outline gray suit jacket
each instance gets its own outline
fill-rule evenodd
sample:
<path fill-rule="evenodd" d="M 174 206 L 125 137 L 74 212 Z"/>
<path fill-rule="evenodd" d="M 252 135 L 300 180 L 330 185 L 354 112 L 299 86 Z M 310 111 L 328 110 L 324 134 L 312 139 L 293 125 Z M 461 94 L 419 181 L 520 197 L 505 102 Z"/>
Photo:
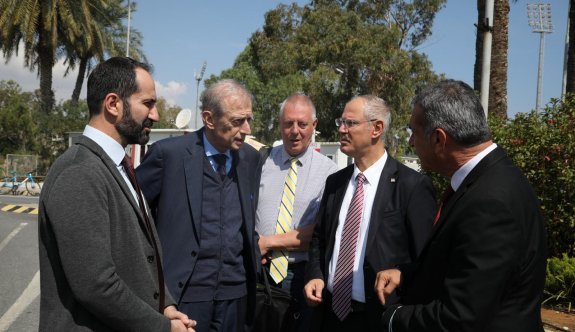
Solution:
<path fill-rule="evenodd" d="M 40 331 L 170 331 L 170 321 L 157 311 L 159 304 L 158 276 L 154 250 L 148 237 L 140 209 L 117 167 L 99 145 L 87 137 L 80 137 L 77 144 L 68 149 L 54 164 L 48 174 L 39 202 L 39 240 L 41 283 Z M 174 303 L 168 294 L 166 305 Z M 155 229 L 153 235 L 159 244 Z"/>

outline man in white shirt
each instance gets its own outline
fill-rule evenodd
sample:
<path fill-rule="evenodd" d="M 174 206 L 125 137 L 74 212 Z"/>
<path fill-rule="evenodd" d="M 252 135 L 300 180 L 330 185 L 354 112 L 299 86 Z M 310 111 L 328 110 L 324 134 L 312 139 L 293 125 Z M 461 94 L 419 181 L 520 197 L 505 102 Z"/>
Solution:
<path fill-rule="evenodd" d="M 358 96 L 347 103 L 341 118 L 336 119 L 342 152 L 354 158 L 354 164 L 328 177 L 324 191 L 310 248 L 310 258 L 306 275 L 305 295 L 310 306 L 321 304 L 318 313 L 323 313 L 323 318 L 318 317 L 323 331 L 347 331 L 351 329 L 362 331 L 378 331 L 383 306 L 379 303 L 373 287 L 376 273 L 382 269 L 414 261 L 422 249 L 432 227 L 433 213 L 436 207 L 433 187 L 430 179 L 398 162 L 386 153 L 384 142 L 391 120 L 391 111 L 382 99 L 371 95 Z"/>

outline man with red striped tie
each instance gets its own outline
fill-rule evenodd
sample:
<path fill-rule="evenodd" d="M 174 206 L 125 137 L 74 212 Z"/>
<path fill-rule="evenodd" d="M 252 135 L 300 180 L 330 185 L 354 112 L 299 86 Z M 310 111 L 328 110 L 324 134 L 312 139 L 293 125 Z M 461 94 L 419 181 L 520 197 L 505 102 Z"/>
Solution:
<path fill-rule="evenodd" d="M 429 178 L 405 166 L 388 155 L 383 141 L 391 121 L 391 112 L 387 104 L 380 98 L 370 95 L 362 95 L 348 102 L 341 117 L 335 120 L 340 137 L 341 151 L 354 159 L 354 163 L 327 178 L 316 226 L 311 243 L 304 291 L 308 305 L 317 306 L 314 322 L 323 331 L 346 331 L 351 328 L 361 331 L 377 331 L 384 308 L 379 302 L 374 289 L 376 273 L 381 270 L 414 261 L 423 247 L 432 228 L 434 213 L 436 206 L 432 184 Z M 396 303 L 399 299 L 395 296 L 387 303 Z"/>

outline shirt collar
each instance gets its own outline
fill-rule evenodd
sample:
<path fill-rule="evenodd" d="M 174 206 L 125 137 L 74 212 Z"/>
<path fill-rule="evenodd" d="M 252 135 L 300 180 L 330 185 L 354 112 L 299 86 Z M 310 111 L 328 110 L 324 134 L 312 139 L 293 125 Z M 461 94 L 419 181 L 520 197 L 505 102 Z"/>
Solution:
<path fill-rule="evenodd" d="M 297 156 L 294 157 L 298 159 L 298 164 L 302 166 L 306 164 L 311 157 L 313 153 L 313 148 L 310 144 L 301 154 Z M 282 164 L 285 164 L 289 162 L 292 157 L 292 156 L 288 154 L 283 145 L 278 146 L 278 147 L 280 151 L 280 155 Z"/>
<path fill-rule="evenodd" d="M 124 147 L 114 139 L 103 132 L 87 124 L 83 132 L 83 135 L 91 139 L 99 145 L 112 160 L 116 165 L 120 165 L 123 159 L 126 154 Z"/>
<path fill-rule="evenodd" d="M 496 148 L 498 146 L 494 143 L 493 143 L 468 161 L 454 173 L 451 179 L 451 186 L 454 191 L 456 191 L 462 183 L 466 177 L 484 157 Z"/>
<path fill-rule="evenodd" d="M 376 162 L 366 169 L 363 173 L 366 178 L 367 182 L 372 185 L 377 185 L 378 182 L 388 157 L 386 150 L 384 153 Z M 354 164 L 354 171 L 352 177 L 354 181 L 360 171 L 356 164 Z"/>
<path fill-rule="evenodd" d="M 207 157 L 210 157 L 217 154 L 221 154 L 209 141 L 204 131 L 203 136 L 204 150 Z M 224 153 L 222 153 L 228 157 L 228 160 L 231 160 L 231 154 L 229 149 Z"/>

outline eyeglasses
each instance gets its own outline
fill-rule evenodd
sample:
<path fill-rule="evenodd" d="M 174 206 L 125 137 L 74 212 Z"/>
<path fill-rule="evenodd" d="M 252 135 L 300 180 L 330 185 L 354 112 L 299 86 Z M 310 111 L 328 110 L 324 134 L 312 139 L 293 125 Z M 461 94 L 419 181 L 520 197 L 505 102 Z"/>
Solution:
<path fill-rule="evenodd" d="M 337 128 L 338 128 L 343 125 L 347 128 L 350 128 L 360 124 L 363 123 L 375 121 L 377 121 L 377 119 L 372 119 L 364 121 L 359 121 L 341 118 L 338 118 L 334 120 Z"/>

